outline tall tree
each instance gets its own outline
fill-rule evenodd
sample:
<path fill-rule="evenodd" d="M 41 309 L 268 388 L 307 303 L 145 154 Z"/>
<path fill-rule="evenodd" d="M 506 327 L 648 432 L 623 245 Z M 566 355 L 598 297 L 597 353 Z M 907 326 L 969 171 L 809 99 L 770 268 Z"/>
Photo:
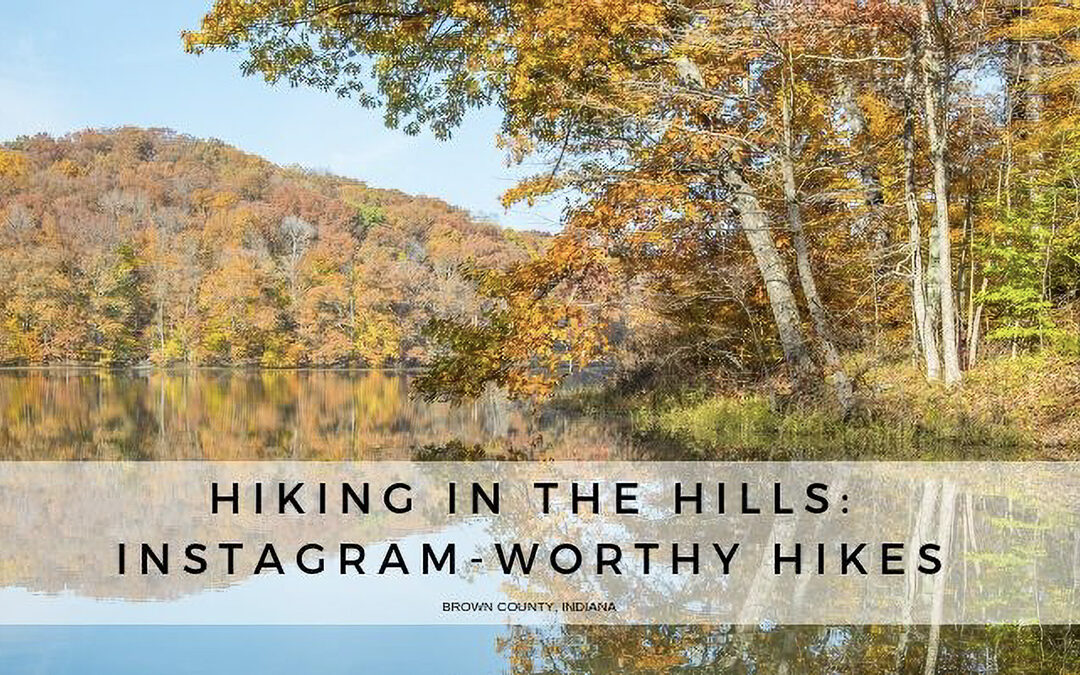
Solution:
<path fill-rule="evenodd" d="M 551 175 L 523 185 L 517 198 L 571 186 L 596 195 L 620 186 L 629 195 L 631 182 L 656 186 L 651 194 L 639 191 L 636 198 L 657 201 L 649 225 L 638 211 L 632 220 L 599 222 L 597 236 L 609 246 L 624 233 L 656 226 L 664 208 L 683 210 L 683 223 L 707 231 L 738 224 L 759 271 L 784 357 L 797 382 L 804 383 L 816 366 L 784 259 L 775 239 L 773 219 L 749 173 L 758 171 L 772 150 L 756 151 L 755 115 L 767 114 L 780 129 L 780 112 L 771 104 L 776 68 L 761 51 L 768 31 L 757 28 L 763 21 L 787 30 L 787 18 L 711 3 L 666 4 L 644 0 L 571 6 L 563 3 L 519 4 L 508 10 L 497 4 L 476 3 L 467 8 L 435 2 L 406 10 L 391 3 L 377 6 L 270 3 L 255 6 L 221 1 L 204 20 L 202 30 L 184 35 L 191 51 L 219 47 L 248 49 L 247 71 L 258 71 L 272 81 L 283 77 L 349 95 L 363 91 L 360 61 L 341 57 L 338 45 L 375 58 L 372 75 L 377 81 L 390 124 L 406 118 L 406 132 L 425 122 L 445 136 L 467 106 L 497 101 L 505 112 L 505 130 L 511 148 L 559 148 Z M 851 406 L 851 385 L 841 366 L 811 266 L 809 248 L 793 194 L 785 220 L 795 242 L 798 276 L 827 371 L 844 409 Z M 726 114 L 721 103 L 741 88 L 755 91 L 755 95 Z M 366 92 L 358 94 L 363 105 L 375 105 L 380 100 Z M 683 193 L 678 205 L 661 195 Z M 699 160 L 710 155 L 712 170 Z M 775 154 L 790 159 L 791 149 Z M 734 221 L 723 209 L 734 209 Z"/>
<path fill-rule="evenodd" d="M 949 221 L 949 168 L 947 150 L 948 139 L 947 84 L 950 75 L 946 58 L 947 50 L 945 30 L 942 25 L 945 13 L 934 0 L 920 0 L 919 9 L 923 59 L 925 119 L 929 151 L 933 172 L 934 212 L 934 236 L 937 251 L 935 295 L 940 308 L 941 342 L 944 382 L 950 385 L 959 382 L 961 377 L 958 343 L 958 328 L 953 291 L 953 274 L 951 258 L 951 231 Z"/>

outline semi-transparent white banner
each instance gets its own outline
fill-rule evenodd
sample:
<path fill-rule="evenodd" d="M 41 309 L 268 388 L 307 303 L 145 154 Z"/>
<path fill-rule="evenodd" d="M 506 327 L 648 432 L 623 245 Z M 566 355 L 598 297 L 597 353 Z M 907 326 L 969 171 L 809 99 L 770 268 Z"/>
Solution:
<path fill-rule="evenodd" d="M 571 623 L 898 624 L 1075 623 L 1080 615 L 1080 463 L 712 462 L 143 462 L 120 463 L 0 462 L 0 623 L 13 624 L 439 624 Z"/>

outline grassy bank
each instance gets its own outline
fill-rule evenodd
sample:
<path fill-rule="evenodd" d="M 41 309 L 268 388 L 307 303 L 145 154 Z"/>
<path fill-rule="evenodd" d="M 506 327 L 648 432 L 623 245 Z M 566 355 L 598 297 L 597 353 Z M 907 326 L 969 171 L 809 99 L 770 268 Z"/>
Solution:
<path fill-rule="evenodd" d="M 583 390 L 563 397 L 558 404 L 586 413 L 621 416 L 635 433 L 683 448 L 689 456 L 743 459 L 1080 459 L 1080 360 L 1047 354 L 994 360 L 966 373 L 963 386 L 952 390 L 928 381 L 912 366 L 852 364 L 852 372 L 858 372 L 859 409 L 845 420 L 823 397 L 784 398 L 763 387 L 753 390 L 730 390 L 720 393 L 707 389 L 617 394 L 611 389 Z"/>

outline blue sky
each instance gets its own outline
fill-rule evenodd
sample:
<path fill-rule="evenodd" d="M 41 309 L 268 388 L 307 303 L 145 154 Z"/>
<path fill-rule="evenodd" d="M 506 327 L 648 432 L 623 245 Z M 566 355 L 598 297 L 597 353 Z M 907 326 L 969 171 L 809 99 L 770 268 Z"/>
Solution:
<path fill-rule="evenodd" d="M 510 227 L 555 230 L 561 203 L 503 211 L 498 196 L 531 168 L 506 167 L 504 155 L 493 143 L 499 119 L 498 110 L 475 111 L 450 142 L 440 142 L 427 133 L 414 138 L 383 127 L 380 114 L 319 91 L 267 85 L 258 77 L 243 77 L 239 70 L 240 55 L 218 53 L 195 57 L 183 53 L 178 32 L 196 26 L 211 0 L 171 0 L 161 3 L 130 0 L 36 0 L 32 1 L 0 0 L 5 36 L 0 42 L 0 141 L 43 131 L 56 135 L 85 128 L 130 125 L 167 127 L 199 137 L 214 137 L 280 164 L 298 164 L 363 180 L 370 185 L 439 197 Z"/>

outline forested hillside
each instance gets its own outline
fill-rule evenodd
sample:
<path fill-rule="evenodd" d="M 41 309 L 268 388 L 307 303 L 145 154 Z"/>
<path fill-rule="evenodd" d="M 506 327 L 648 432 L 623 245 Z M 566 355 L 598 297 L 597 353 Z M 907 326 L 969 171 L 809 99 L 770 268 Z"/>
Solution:
<path fill-rule="evenodd" d="M 438 200 L 373 188 L 345 178 L 275 165 L 214 140 L 200 140 L 165 130 L 126 129 L 81 132 L 60 139 L 41 135 L 0 145 L 0 364 L 89 363 L 108 365 L 135 364 L 379 365 L 419 363 L 430 355 L 423 329 L 434 317 L 467 322 L 481 313 L 480 303 L 465 275 L 470 267 L 498 266 L 522 258 L 542 244 L 542 237 L 477 223 L 465 212 Z"/>

